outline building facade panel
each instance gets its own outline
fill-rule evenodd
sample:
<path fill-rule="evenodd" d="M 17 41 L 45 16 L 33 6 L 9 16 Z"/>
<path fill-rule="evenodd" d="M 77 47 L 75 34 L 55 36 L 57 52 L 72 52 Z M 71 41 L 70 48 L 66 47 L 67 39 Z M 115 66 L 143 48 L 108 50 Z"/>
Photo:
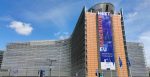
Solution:
<path fill-rule="evenodd" d="M 0 50 L 0 70 L 1 68 L 2 61 L 3 59 L 3 53 L 5 52 Z"/>
<path fill-rule="evenodd" d="M 85 36 L 86 38 L 85 31 L 85 9 L 83 9 L 80 15 L 74 30 L 71 36 L 71 42 L 70 40 L 71 44 L 71 68 L 72 66 L 71 71 L 71 73 L 72 77 L 86 77 L 87 73 L 86 66 L 87 68 L 86 64 L 87 60 L 86 62 L 86 40 Z"/>
<path fill-rule="evenodd" d="M 86 37 L 87 43 L 87 74 L 88 72 L 87 77 L 98 77 L 96 76 L 96 72 L 98 69 L 98 49 L 97 46 L 98 48 L 97 35 L 97 22 L 96 24 L 97 20 L 95 19 L 97 19 L 96 15 L 97 17 L 96 13 L 94 13 L 86 12 L 86 31 L 87 39 Z"/>
<path fill-rule="evenodd" d="M 124 42 L 123 38 L 122 29 L 121 25 L 122 27 L 121 22 L 121 16 L 119 15 L 113 15 L 112 18 L 112 24 L 113 28 L 112 26 L 113 31 L 113 35 L 114 45 L 115 57 L 117 72 L 118 76 L 120 77 L 124 76 L 122 77 L 128 77 L 128 73 L 127 68 L 126 58 L 124 46 L 124 43 L 123 40 Z M 122 66 L 120 68 L 119 58 L 120 58 L 122 62 Z"/>
<path fill-rule="evenodd" d="M 39 76 L 39 72 L 40 70 L 44 70 L 45 77 L 46 76 L 55 76 L 66 77 L 70 77 L 71 75 L 70 70 L 71 72 L 71 61 L 70 56 L 71 58 L 70 51 L 70 39 L 66 39 L 68 40 L 52 41 L 48 40 L 44 41 L 34 41 L 23 43 L 12 43 L 8 44 L 7 49 L 7 50 L 4 54 L 3 62 L 2 65 L 2 69 L 8 69 L 9 75 L 12 76 Z"/>
<path fill-rule="evenodd" d="M 127 50 L 130 63 L 131 66 L 129 67 L 130 71 L 130 75 L 133 77 L 149 77 L 148 70 L 145 66 L 146 66 L 144 54 L 144 50 L 143 45 L 142 43 L 134 42 L 127 42 Z"/>

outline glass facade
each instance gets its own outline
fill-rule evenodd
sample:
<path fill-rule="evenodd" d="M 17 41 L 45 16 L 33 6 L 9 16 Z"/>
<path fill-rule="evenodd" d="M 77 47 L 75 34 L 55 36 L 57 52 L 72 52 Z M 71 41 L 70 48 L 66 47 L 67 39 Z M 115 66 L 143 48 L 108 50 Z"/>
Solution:
<path fill-rule="evenodd" d="M 70 77 L 71 65 L 70 44 L 69 40 L 61 40 L 59 41 L 34 41 L 23 43 L 11 43 L 7 46 L 7 50 L 4 54 L 3 62 L 2 65 L 2 69 L 8 69 L 9 71 L 9 75 L 12 76 L 39 76 L 39 72 L 40 70 L 44 70 L 44 72 L 45 76 L 58 77 Z"/>
<path fill-rule="evenodd" d="M 0 69 L 1 67 L 3 56 L 3 52 L 5 52 L 0 50 Z"/>
<path fill-rule="evenodd" d="M 133 77 L 149 77 L 148 70 L 146 67 L 145 59 L 144 55 L 144 51 L 143 46 L 141 43 L 131 42 L 127 42 L 127 50 L 130 63 L 131 66 L 129 67 L 130 75 Z"/>
<path fill-rule="evenodd" d="M 71 36 L 71 63 L 72 71 L 71 69 L 72 77 L 85 77 L 86 75 L 86 50 L 85 46 L 86 48 L 85 44 L 86 46 L 85 41 L 86 43 L 85 35 L 86 37 L 85 32 L 85 9 L 83 9 L 77 23 L 75 28 Z"/>

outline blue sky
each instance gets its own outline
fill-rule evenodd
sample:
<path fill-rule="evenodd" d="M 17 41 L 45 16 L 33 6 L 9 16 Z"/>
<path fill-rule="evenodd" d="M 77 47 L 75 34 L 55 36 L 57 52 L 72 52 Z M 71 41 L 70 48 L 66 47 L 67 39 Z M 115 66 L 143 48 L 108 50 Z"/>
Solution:
<path fill-rule="evenodd" d="M 124 13 L 125 27 L 126 31 L 127 41 L 134 41 L 141 42 L 144 44 L 145 48 L 145 54 L 150 54 L 150 48 L 149 50 L 150 42 L 150 22 L 149 24 L 150 18 L 150 14 L 149 16 L 150 11 L 149 7 L 150 3 L 150 0 L 0 0 L 0 49 L 5 49 L 5 46 L 10 42 L 26 41 L 37 40 L 54 40 L 61 39 L 69 37 L 71 34 L 74 28 L 78 18 L 84 5 L 88 8 L 95 4 L 99 2 L 110 2 L 114 4 L 116 8 L 115 7 L 116 11 L 119 11 L 120 7 L 124 9 Z M 150 55 L 146 55 L 147 63 L 149 66 L 150 64 Z"/>

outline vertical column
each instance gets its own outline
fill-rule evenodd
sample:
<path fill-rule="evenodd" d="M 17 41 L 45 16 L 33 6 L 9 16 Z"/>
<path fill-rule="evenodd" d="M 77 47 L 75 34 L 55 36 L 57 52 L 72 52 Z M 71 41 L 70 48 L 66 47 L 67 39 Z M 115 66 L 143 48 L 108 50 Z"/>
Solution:
<path fill-rule="evenodd" d="M 96 75 L 96 71 L 98 68 L 98 52 L 97 48 L 98 50 L 97 45 L 97 37 L 96 22 L 96 13 L 91 13 L 87 12 L 86 15 L 86 25 L 87 39 L 86 37 L 87 41 L 87 76 L 90 77 L 98 77 Z"/>
<path fill-rule="evenodd" d="M 113 15 L 112 18 L 112 24 L 113 28 L 112 26 L 113 32 L 113 36 L 114 46 L 115 56 L 116 66 L 118 77 L 128 77 L 128 73 L 127 68 L 126 58 L 124 45 L 123 41 L 124 43 L 123 37 L 121 25 L 121 16 L 119 15 Z M 122 62 L 122 67 L 119 66 L 119 56 Z"/>

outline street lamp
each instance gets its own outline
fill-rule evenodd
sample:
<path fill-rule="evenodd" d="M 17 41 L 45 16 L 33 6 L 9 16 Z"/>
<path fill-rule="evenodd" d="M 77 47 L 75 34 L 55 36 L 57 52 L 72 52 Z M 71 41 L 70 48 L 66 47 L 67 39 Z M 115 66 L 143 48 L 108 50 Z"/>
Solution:
<path fill-rule="evenodd" d="M 49 63 L 50 71 L 50 77 L 51 77 L 51 72 L 52 68 L 51 67 L 53 62 L 56 62 L 56 60 L 48 59 L 46 60 L 51 63 Z"/>
<path fill-rule="evenodd" d="M 78 77 L 79 75 L 83 70 L 82 69 L 80 70 L 75 73 L 75 77 Z"/>

